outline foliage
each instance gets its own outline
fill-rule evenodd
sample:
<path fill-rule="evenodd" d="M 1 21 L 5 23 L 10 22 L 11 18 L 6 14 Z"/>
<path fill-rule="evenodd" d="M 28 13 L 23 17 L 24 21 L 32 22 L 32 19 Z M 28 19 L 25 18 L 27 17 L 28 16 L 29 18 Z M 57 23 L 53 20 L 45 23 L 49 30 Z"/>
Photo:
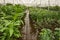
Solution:
<path fill-rule="evenodd" d="M 22 36 L 20 31 L 19 30 L 21 29 L 18 29 L 22 27 L 20 26 L 24 23 L 23 22 L 22 18 L 25 14 L 22 13 L 25 11 L 25 6 L 19 5 L 12 5 L 8 4 L 6 5 L 1 5 L 0 8 L 0 40 L 15 40 L 20 37 Z"/>
<path fill-rule="evenodd" d="M 49 11 L 44 9 L 34 8 L 30 8 L 30 16 L 32 20 L 32 21 L 36 23 L 35 25 L 40 25 L 39 26 L 41 28 L 47 28 L 56 27 L 60 27 L 60 13 L 53 11 Z M 37 26 L 37 27 L 38 27 L 38 26 Z"/>
<path fill-rule="evenodd" d="M 53 40 L 53 38 L 52 31 L 49 29 L 43 28 L 39 34 L 40 34 L 39 37 L 40 35 L 40 40 Z"/>
<path fill-rule="evenodd" d="M 60 7 L 58 6 L 53 6 L 55 7 L 51 7 L 48 9 L 55 11 L 60 11 Z"/>
<path fill-rule="evenodd" d="M 55 28 L 54 34 L 50 29 L 44 28 L 40 30 L 42 31 L 40 32 L 39 33 L 39 40 L 60 40 L 60 28 Z"/>
<path fill-rule="evenodd" d="M 51 10 L 41 9 L 41 8 L 32 8 L 33 7 L 29 8 L 30 11 L 30 17 L 34 25 L 34 26 L 36 29 L 39 29 L 38 31 L 39 31 L 39 35 L 38 35 L 39 36 L 39 39 L 38 40 L 60 40 L 60 12 L 57 12 L 57 11 L 50 11 Z M 51 30 L 50 30 L 51 29 Z M 41 31 L 40 31 L 41 30 Z"/>
<path fill-rule="evenodd" d="M 60 11 L 60 6 L 56 6 L 58 5 L 54 6 L 49 6 L 49 10 L 56 11 Z M 48 7 L 40 7 L 43 9 L 47 9 L 48 11 Z"/>
<path fill-rule="evenodd" d="M 60 28 L 55 28 L 55 32 L 54 33 L 55 39 L 53 40 L 60 40 Z"/>

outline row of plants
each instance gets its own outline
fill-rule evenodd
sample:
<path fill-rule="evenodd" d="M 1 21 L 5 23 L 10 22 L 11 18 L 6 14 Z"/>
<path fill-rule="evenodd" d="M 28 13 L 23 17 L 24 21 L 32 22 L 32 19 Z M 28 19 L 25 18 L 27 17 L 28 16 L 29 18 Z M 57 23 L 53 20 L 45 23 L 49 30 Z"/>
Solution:
<path fill-rule="evenodd" d="M 29 7 L 30 13 L 30 19 L 31 19 L 33 23 L 31 24 L 33 24 L 35 29 L 38 29 L 39 33 L 38 37 L 39 35 L 39 39 L 37 40 L 60 40 L 60 12 L 47 10 L 48 9 L 35 8 L 31 7 L 30 9 Z"/>
<path fill-rule="evenodd" d="M 49 6 L 49 10 L 56 11 L 60 11 L 60 6 Z M 48 7 L 42 7 L 40 8 L 47 9 L 48 11 Z"/>
<path fill-rule="evenodd" d="M 52 32 L 52 30 L 44 28 L 40 30 L 42 31 L 40 32 L 38 38 L 39 36 L 38 40 L 60 40 L 60 28 L 55 28 L 54 32 Z"/>
<path fill-rule="evenodd" d="M 26 8 L 25 6 L 16 4 L 17 5 L 7 4 L 5 5 L 0 5 L 0 40 L 17 40 L 17 38 L 22 37 L 21 30 L 20 31 L 21 25 L 23 25 L 24 24 L 23 19 L 24 15 L 25 16 L 24 12 Z"/>

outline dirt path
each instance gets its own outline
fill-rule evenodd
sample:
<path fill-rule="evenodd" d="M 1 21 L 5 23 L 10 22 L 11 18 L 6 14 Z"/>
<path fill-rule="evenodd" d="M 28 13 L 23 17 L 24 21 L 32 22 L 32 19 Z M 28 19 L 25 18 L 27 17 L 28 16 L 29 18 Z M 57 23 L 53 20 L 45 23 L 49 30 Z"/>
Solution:
<path fill-rule="evenodd" d="M 37 40 L 38 31 L 37 29 L 35 33 L 32 33 L 35 32 L 31 29 L 33 29 L 31 26 L 29 16 L 29 10 L 26 10 L 26 15 L 24 20 L 25 24 L 23 28 L 22 27 L 22 32 L 23 38 L 21 39 L 26 40 Z M 32 30 L 34 32 L 31 33 Z"/>
<path fill-rule="evenodd" d="M 29 18 L 29 12 L 30 11 L 26 10 L 26 16 L 24 20 L 25 22 L 25 26 L 23 28 L 23 40 L 31 40 L 31 35 L 30 30 L 31 30 Z"/>

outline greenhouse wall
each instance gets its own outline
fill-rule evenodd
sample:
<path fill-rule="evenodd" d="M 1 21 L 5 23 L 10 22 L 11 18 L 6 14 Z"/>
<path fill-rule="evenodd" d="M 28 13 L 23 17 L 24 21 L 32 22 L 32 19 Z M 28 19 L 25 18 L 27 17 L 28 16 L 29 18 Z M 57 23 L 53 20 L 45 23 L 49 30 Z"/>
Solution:
<path fill-rule="evenodd" d="M 50 6 L 48 5 L 52 6 L 56 6 L 56 5 L 60 6 L 60 0 L 0 0 L 0 3 L 3 4 L 9 3 L 16 4 L 22 4 L 28 6 Z"/>

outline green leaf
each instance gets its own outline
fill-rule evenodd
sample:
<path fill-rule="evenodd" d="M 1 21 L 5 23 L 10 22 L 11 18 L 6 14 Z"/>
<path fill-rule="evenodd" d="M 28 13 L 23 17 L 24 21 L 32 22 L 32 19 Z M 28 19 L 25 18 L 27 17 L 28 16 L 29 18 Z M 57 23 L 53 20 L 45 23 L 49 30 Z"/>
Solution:
<path fill-rule="evenodd" d="M 0 29 L 0 32 L 2 32 L 8 28 L 4 27 Z"/>
<path fill-rule="evenodd" d="M 10 34 L 10 38 L 12 36 L 14 31 L 13 26 L 14 28 L 13 24 L 14 25 L 12 21 L 10 25 L 9 24 L 9 29 L 8 29 Z"/>
<path fill-rule="evenodd" d="M 14 31 L 13 32 L 13 28 L 9 28 L 10 36 L 11 37 L 12 36 Z"/>
<path fill-rule="evenodd" d="M 20 20 L 18 20 L 13 24 L 16 25 L 18 25 L 16 26 L 20 25 Z"/>

